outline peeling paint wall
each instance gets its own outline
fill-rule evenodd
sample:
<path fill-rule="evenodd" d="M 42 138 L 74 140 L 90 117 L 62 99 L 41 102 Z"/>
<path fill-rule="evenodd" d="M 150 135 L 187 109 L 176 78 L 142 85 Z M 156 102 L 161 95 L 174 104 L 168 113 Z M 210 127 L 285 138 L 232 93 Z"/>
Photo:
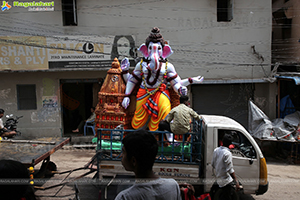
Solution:
<path fill-rule="evenodd" d="M 86 79 L 96 79 L 100 77 L 105 77 L 107 71 L 99 72 L 79 72 L 59 72 L 47 73 L 43 72 L 9 73 L 1 73 L 3 84 L 0 85 L 0 108 L 4 108 L 5 114 L 12 114 L 15 116 L 24 116 L 19 120 L 18 129 L 22 132 L 22 136 L 27 137 L 61 136 L 63 128 L 62 119 L 60 81 L 62 79 L 81 79 L 83 76 Z M 37 110 L 18 110 L 17 94 L 16 85 L 20 84 L 36 84 Z M 7 117 L 3 116 L 3 121 L 5 121 Z M 54 100 L 57 99 L 57 103 L 48 103 L 56 101 Z"/>

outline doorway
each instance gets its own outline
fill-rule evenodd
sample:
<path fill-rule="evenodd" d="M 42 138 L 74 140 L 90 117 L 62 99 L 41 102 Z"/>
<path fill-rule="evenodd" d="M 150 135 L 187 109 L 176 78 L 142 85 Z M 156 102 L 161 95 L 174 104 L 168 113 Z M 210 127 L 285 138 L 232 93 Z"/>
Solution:
<path fill-rule="evenodd" d="M 96 107 L 98 99 L 97 96 L 102 84 L 102 82 L 96 79 L 88 80 L 78 80 L 72 79 L 74 80 L 60 80 L 61 96 L 62 118 L 63 136 L 72 136 L 83 135 L 83 127 L 81 128 L 79 133 L 74 133 L 71 131 L 76 129 L 82 120 L 86 120 L 91 114 L 90 107 Z"/>

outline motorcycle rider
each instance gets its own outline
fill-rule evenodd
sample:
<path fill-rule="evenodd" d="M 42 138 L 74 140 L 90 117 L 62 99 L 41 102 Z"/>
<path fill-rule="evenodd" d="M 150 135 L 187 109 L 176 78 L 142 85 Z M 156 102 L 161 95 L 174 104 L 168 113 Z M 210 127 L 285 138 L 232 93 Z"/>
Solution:
<path fill-rule="evenodd" d="M 10 138 L 16 135 L 17 133 L 15 131 L 11 131 L 9 130 L 5 127 L 4 127 L 2 119 L 3 115 L 4 117 L 4 112 L 6 112 L 2 109 L 0 109 L 0 137 L 6 137 Z"/>

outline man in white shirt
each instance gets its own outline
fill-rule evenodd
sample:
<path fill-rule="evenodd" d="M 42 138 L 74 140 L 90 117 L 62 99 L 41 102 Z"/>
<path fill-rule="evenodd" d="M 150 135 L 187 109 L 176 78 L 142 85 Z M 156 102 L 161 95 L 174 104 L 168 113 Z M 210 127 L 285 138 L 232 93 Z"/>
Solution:
<path fill-rule="evenodd" d="M 153 166 L 158 150 L 158 146 L 157 141 L 152 134 L 145 130 L 139 130 L 130 133 L 123 139 L 122 158 L 122 164 L 125 170 L 134 172 L 136 181 L 134 185 L 129 188 L 121 191 L 114 200 L 158 200 L 156 199 L 165 200 L 181 200 L 179 185 L 177 183 L 174 179 L 167 179 L 158 177 L 153 171 Z"/>
<path fill-rule="evenodd" d="M 214 168 L 216 177 L 217 179 L 216 181 L 219 187 L 219 189 L 223 190 L 223 195 L 220 197 L 223 199 L 230 200 L 231 198 L 231 184 L 235 179 L 236 189 L 237 190 L 239 190 L 239 183 L 236 178 L 233 167 L 232 158 L 232 154 L 229 149 L 229 145 L 231 144 L 233 139 L 231 135 L 226 134 L 223 136 L 222 143 L 223 141 L 223 146 L 218 147 L 214 150 L 212 162 L 212 167 Z"/>

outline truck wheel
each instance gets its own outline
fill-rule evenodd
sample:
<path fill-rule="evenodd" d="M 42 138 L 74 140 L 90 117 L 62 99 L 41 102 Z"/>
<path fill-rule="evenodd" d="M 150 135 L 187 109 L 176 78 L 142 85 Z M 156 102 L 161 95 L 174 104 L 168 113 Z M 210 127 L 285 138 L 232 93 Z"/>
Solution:
<path fill-rule="evenodd" d="M 236 189 L 232 187 L 231 190 L 231 200 L 239 200 L 239 196 L 236 190 L 234 190 Z M 214 198 L 212 199 L 216 200 L 220 200 L 223 194 L 222 195 L 222 190 L 219 189 L 214 195 Z"/>

